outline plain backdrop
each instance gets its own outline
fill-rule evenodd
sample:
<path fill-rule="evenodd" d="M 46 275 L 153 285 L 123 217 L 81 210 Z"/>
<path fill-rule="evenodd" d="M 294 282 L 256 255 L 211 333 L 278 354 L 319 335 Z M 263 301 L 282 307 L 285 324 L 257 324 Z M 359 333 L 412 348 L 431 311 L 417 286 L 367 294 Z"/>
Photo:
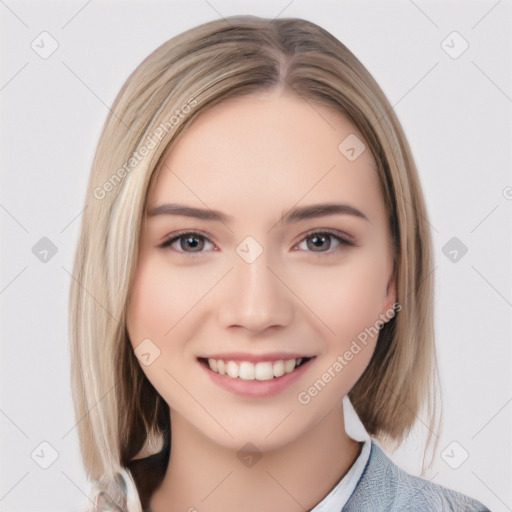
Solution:
<path fill-rule="evenodd" d="M 1 0 L 0 5 L 1 27 L 1 159 L 0 222 L 2 228 L 0 290 L 1 317 L 0 476 L 0 512 L 83 511 L 88 487 L 81 463 L 70 392 L 67 326 L 67 303 L 72 263 L 92 157 L 108 109 L 128 75 L 154 49 L 174 35 L 203 22 L 234 14 L 252 14 L 268 17 L 301 17 L 319 24 L 345 43 L 372 73 L 388 97 L 404 127 L 417 162 L 429 210 L 435 246 L 436 334 L 443 393 L 444 420 L 434 464 L 425 477 L 479 499 L 495 512 L 512 510 L 511 247 L 511 211 L 512 207 L 511 144 L 512 106 L 511 55 L 512 9 L 509 1 L 273 1 L 192 0 L 188 1 L 96 1 L 27 2 Z M 404 468 L 418 475 L 425 427 L 420 423 L 411 438 L 391 457 Z M 52 40 L 59 46 L 49 57 L 40 54 L 51 50 Z M 41 260 L 41 247 L 48 251 Z"/>

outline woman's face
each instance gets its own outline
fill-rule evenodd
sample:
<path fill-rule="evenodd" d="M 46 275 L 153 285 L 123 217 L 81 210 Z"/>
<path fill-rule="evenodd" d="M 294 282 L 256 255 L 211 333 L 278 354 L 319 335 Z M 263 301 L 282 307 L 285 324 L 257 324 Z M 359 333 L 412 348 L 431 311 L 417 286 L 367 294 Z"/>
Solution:
<path fill-rule="evenodd" d="M 147 216 L 143 224 L 139 261 L 129 303 L 127 321 L 129 337 L 146 375 L 179 418 L 220 445 L 238 448 L 249 440 L 261 449 L 271 449 L 290 442 L 311 430 L 351 389 L 368 364 L 377 340 L 376 331 L 391 315 L 396 293 L 391 279 L 393 250 L 374 160 L 352 124 L 338 112 L 275 90 L 225 101 L 202 114 L 178 139 L 148 195 Z"/>

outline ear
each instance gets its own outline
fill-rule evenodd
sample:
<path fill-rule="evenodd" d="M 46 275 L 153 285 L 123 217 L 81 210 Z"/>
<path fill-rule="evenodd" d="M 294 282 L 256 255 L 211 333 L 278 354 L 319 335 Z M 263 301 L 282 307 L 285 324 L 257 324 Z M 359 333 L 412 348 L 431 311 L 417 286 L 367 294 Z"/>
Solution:
<path fill-rule="evenodd" d="M 396 274 L 395 269 L 390 277 L 390 278 L 387 284 L 385 296 L 385 300 L 381 314 L 385 315 L 390 309 L 394 311 L 395 308 L 393 307 L 396 302 L 397 297 L 396 292 Z"/>

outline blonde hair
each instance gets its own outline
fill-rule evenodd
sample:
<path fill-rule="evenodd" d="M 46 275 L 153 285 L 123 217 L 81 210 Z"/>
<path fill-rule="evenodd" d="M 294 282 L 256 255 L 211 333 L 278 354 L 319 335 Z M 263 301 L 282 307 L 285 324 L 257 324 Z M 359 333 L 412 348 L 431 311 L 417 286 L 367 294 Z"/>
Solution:
<path fill-rule="evenodd" d="M 314 103 L 325 105 L 345 115 L 361 133 L 376 162 L 395 250 L 394 274 L 400 311 L 381 328 L 372 360 L 348 396 L 368 432 L 380 440 L 401 443 L 423 410 L 427 414 L 429 429 L 427 444 L 431 441 L 436 409 L 437 371 L 433 324 L 433 255 L 427 212 L 415 164 L 399 121 L 381 89 L 359 60 L 337 39 L 313 23 L 299 19 L 266 19 L 250 16 L 235 16 L 197 26 L 167 41 L 146 58 L 128 78 L 117 97 L 106 120 L 92 165 L 70 292 L 71 384 L 81 451 L 87 476 L 95 481 L 114 482 L 120 468 L 129 467 L 136 460 L 155 453 L 168 454 L 171 431 L 166 403 L 146 378 L 129 342 L 125 324 L 125 310 L 138 257 L 139 239 L 147 193 L 176 137 L 203 111 L 227 99 L 277 87 L 281 87 Z M 154 487 L 162 478 L 166 468 L 155 464 Z"/>

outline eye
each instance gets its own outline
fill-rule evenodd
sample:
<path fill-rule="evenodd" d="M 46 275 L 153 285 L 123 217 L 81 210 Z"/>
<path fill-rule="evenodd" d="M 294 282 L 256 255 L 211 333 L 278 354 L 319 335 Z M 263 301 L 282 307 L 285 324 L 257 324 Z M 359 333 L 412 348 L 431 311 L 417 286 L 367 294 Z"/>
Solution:
<path fill-rule="evenodd" d="M 213 243 L 208 240 L 206 236 L 196 232 L 189 231 L 175 234 L 163 241 L 158 247 L 162 249 L 171 248 L 177 252 L 190 253 L 198 253 L 205 252 L 205 246 L 208 251 L 208 244 L 213 248 L 215 247 Z"/>
<path fill-rule="evenodd" d="M 341 246 L 353 246 L 354 242 L 347 237 L 342 236 L 341 233 L 328 231 L 314 231 L 307 234 L 297 246 L 298 250 L 303 250 L 311 252 L 316 252 L 320 253 L 333 252 L 340 250 Z"/>

